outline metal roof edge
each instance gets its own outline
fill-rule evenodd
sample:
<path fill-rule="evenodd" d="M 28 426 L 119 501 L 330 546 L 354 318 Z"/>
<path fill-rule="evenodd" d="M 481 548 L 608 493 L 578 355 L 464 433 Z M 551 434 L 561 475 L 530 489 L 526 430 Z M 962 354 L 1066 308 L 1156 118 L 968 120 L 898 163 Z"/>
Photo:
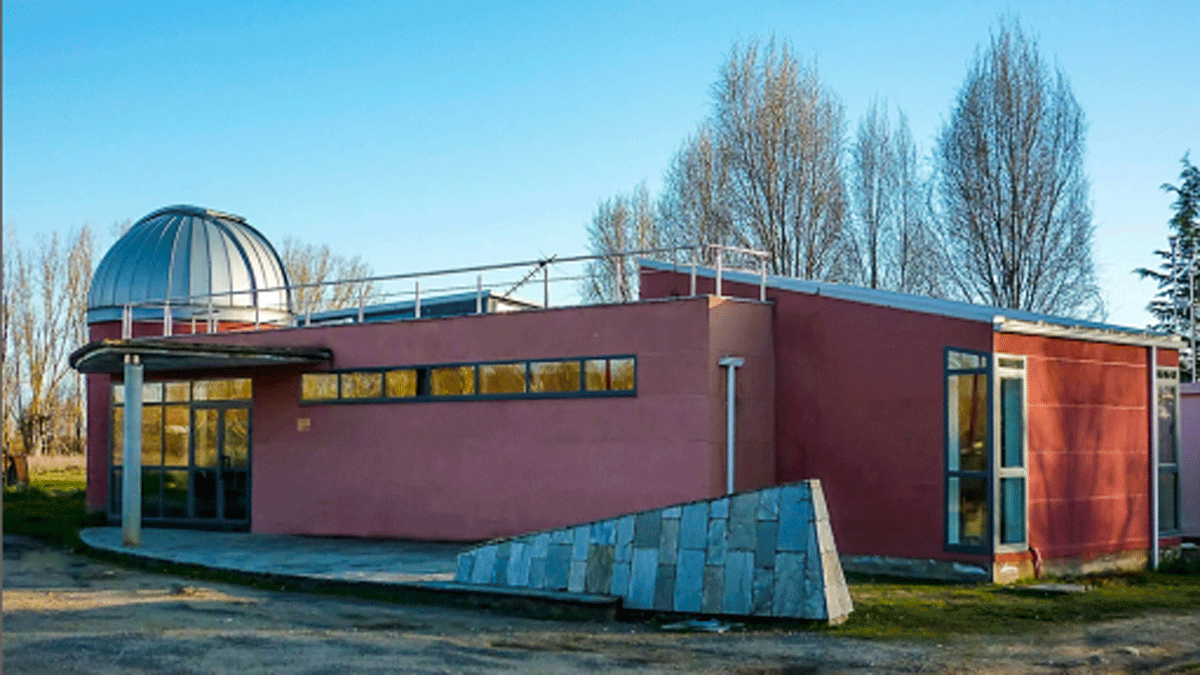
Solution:
<path fill-rule="evenodd" d="M 1172 349 L 1183 349 L 1187 344 L 1177 336 L 1159 334 L 1147 331 L 1139 333 L 1128 330 L 1108 330 L 1083 326 L 1074 326 L 1007 318 L 998 314 L 994 319 L 993 324 L 997 332 L 1062 338 L 1139 346 L 1151 346 Z"/>
<path fill-rule="evenodd" d="M 1017 310 L 1010 310 L 960 301 L 913 295 L 877 289 L 871 289 L 830 282 L 820 282 L 767 274 L 767 287 L 902 310 L 992 324 L 994 329 L 1001 332 L 1035 334 L 1123 344 L 1180 348 L 1184 343 L 1174 336 L 1141 329 Z M 653 270 L 691 273 L 691 264 L 678 264 L 638 258 L 637 265 Z M 762 277 L 757 273 L 734 270 L 722 270 L 722 279 L 754 286 L 761 282 Z M 695 269 L 698 276 L 715 278 L 714 268 L 697 265 Z"/>

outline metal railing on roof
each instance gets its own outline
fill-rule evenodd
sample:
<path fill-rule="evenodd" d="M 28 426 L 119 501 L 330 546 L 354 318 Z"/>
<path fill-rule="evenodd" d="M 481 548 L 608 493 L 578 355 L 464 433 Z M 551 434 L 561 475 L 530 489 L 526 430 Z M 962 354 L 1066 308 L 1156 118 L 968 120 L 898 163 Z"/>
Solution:
<path fill-rule="evenodd" d="M 631 250 L 604 255 L 554 256 L 533 260 L 404 273 L 205 294 L 182 299 L 160 299 L 122 305 L 122 338 L 132 338 L 134 324 L 161 323 L 164 338 L 174 334 L 179 317 L 193 334 L 217 332 L 223 322 L 233 322 L 258 329 L 264 326 L 297 327 L 335 323 L 362 323 L 381 307 L 388 307 L 395 313 L 411 313 L 411 318 L 422 318 L 422 302 L 444 298 L 447 293 L 474 293 L 474 314 L 489 312 L 492 301 L 515 308 L 528 309 L 631 302 L 638 300 L 636 258 L 653 257 L 690 269 L 689 295 L 697 295 L 697 269 L 705 258 L 715 263 L 715 295 L 722 296 L 724 271 L 757 272 L 760 279 L 759 300 L 766 301 L 767 266 L 772 256 L 766 251 L 716 244 L 697 246 L 662 247 Z M 292 299 L 293 313 L 260 305 L 260 296 L 280 292 Z M 541 303 L 514 294 L 519 290 L 536 283 L 541 286 Z M 333 289 L 334 309 L 318 309 L 316 305 L 324 300 L 327 289 Z M 230 307 L 220 302 L 242 297 L 247 304 Z M 612 286 L 608 290 L 586 285 L 598 281 Z M 422 280 L 441 279 L 442 284 L 422 286 Z M 746 262 L 758 266 L 750 270 Z"/>

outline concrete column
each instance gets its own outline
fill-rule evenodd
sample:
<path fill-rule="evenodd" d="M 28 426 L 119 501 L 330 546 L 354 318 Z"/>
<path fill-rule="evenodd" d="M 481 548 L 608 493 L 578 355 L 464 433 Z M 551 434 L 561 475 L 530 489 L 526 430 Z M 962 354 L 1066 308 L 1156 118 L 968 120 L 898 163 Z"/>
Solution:
<path fill-rule="evenodd" d="M 138 355 L 126 355 L 124 366 L 124 392 L 125 408 L 124 423 L 122 519 L 123 545 L 133 547 L 140 546 L 141 516 L 141 488 L 142 480 L 141 447 L 143 368 Z"/>

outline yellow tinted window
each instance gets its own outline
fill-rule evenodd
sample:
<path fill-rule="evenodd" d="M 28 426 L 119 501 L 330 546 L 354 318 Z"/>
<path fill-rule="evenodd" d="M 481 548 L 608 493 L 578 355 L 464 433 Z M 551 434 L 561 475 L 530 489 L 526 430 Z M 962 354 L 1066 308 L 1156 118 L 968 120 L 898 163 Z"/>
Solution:
<path fill-rule="evenodd" d="M 608 383 L 609 379 L 608 366 L 608 361 L 604 359 L 590 359 L 585 362 L 585 388 L 589 391 L 603 391 L 609 388 Z"/>
<path fill-rule="evenodd" d="M 480 366 L 480 393 L 490 394 L 503 393 L 524 393 L 526 390 L 525 363 L 512 363 L 510 364 L 489 364 Z"/>
<path fill-rule="evenodd" d="M 554 361 L 552 362 L 535 362 L 530 364 L 530 372 L 531 376 L 530 389 L 534 392 L 569 392 L 578 391 L 580 386 L 580 361 Z"/>
<path fill-rule="evenodd" d="M 187 402 L 190 398 L 190 382 L 169 382 L 165 384 L 165 400 L 169 402 Z"/>
<path fill-rule="evenodd" d="M 635 364 L 634 359 L 628 358 L 626 359 L 613 359 L 609 361 L 610 379 L 610 384 L 609 388 L 612 390 L 633 390 L 635 386 Z"/>
<path fill-rule="evenodd" d="M 386 390 L 385 392 L 387 397 L 403 398 L 416 396 L 417 392 L 417 375 L 415 369 L 400 369 L 387 372 L 385 378 Z"/>
<path fill-rule="evenodd" d="M 341 374 L 341 397 L 345 399 L 366 398 L 378 398 L 382 396 L 382 390 L 383 374 L 378 372 L 348 372 Z"/>
<path fill-rule="evenodd" d="M 302 389 L 301 396 L 302 400 L 328 400 L 337 398 L 338 384 L 337 374 L 331 373 L 304 373 L 302 377 Z"/>
<path fill-rule="evenodd" d="M 430 395 L 437 396 L 447 396 L 470 395 L 475 393 L 474 366 L 458 366 L 454 367 L 434 368 L 430 370 Z"/>

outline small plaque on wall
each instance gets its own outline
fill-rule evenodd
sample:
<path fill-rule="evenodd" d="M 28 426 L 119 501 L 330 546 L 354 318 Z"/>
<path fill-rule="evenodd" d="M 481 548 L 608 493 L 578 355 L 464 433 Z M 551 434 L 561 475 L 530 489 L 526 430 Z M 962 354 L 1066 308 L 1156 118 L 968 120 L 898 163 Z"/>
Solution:
<path fill-rule="evenodd" d="M 311 425 L 311 418 L 301 417 L 297 418 L 297 422 L 296 426 L 298 432 L 306 432 L 310 431 Z"/>

